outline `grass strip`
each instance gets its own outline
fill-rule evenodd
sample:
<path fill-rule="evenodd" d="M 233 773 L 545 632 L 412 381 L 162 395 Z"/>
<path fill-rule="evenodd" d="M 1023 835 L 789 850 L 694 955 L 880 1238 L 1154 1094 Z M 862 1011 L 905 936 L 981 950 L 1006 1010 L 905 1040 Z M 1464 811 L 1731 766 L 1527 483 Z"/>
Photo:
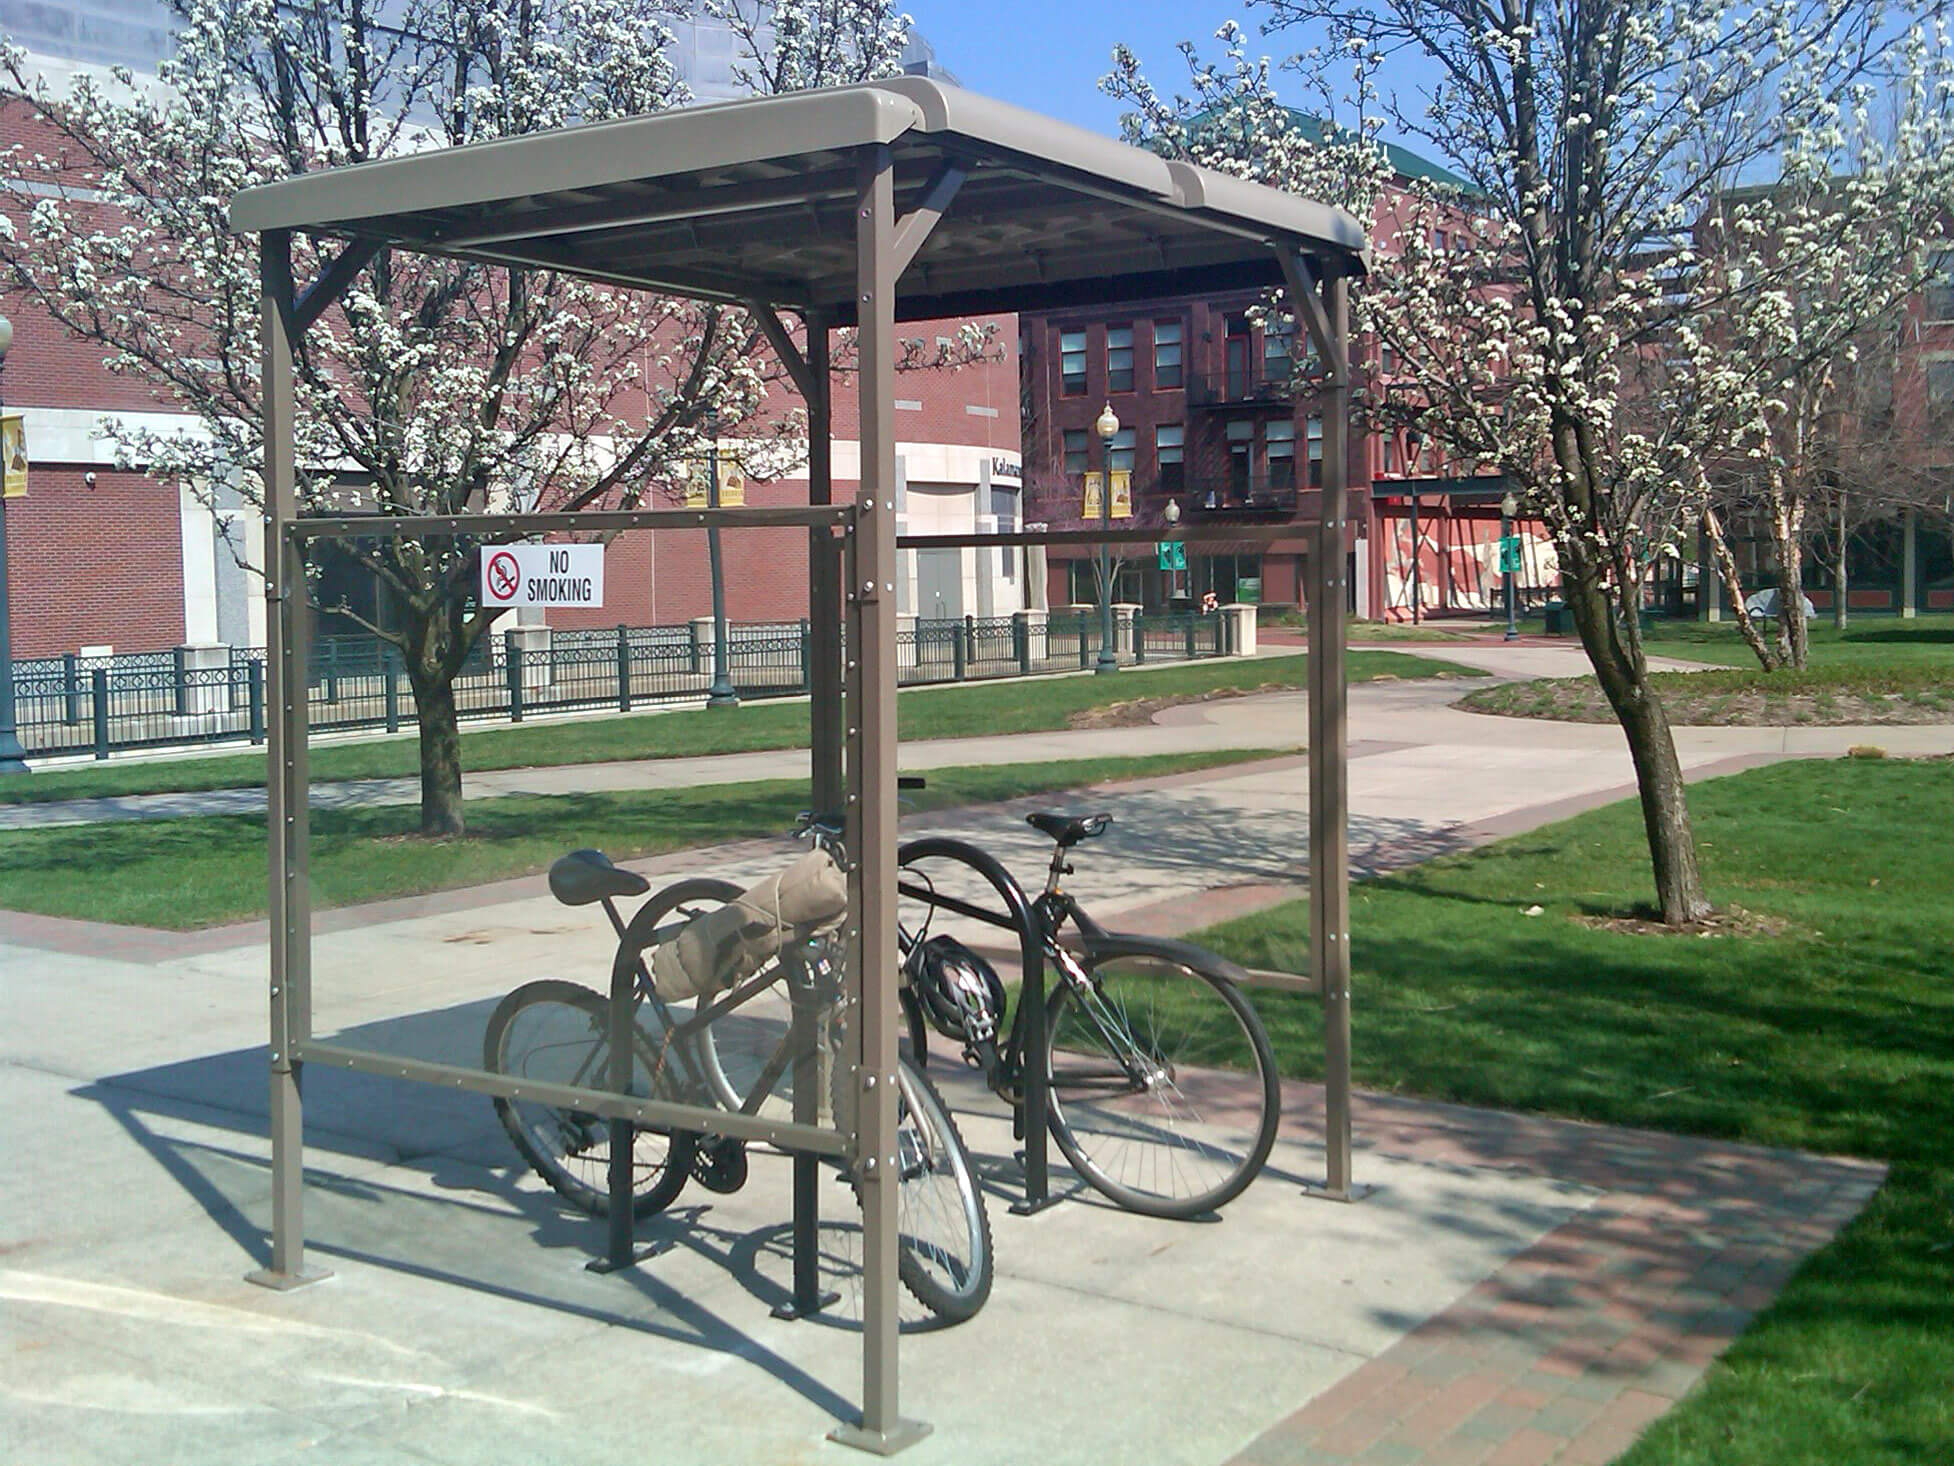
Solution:
<path fill-rule="evenodd" d="M 1906 724 L 1954 720 L 1954 652 L 1933 661 L 1845 661 L 1766 673 L 1757 668 L 1653 673 L 1651 679 L 1672 724 L 1705 726 L 1812 724 Z M 1539 680 L 1480 689 L 1465 695 L 1458 704 L 1471 710 L 1501 715 L 1604 724 L 1615 719 L 1595 679 L 1584 677 Z"/>
<path fill-rule="evenodd" d="M 484 799 L 470 802 L 466 838 L 431 840 L 418 836 L 416 805 L 313 811 L 310 868 L 312 903 L 320 909 L 474 885 L 538 872 L 569 849 L 590 846 L 620 860 L 784 832 L 809 799 L 805 781 L 784 779 L 690 788 Z M 266 827 L 261 815 L 74 826 L 0 834 L 0 904 L 12 909 L 89 920 L 184 930 L 259 918 L 266 910 Z M 1293 750 L 1221 750 L 930 770 L 927 789 L 903 796 L 906 808 L 922 810 L 995 802 L 1029 795 L 1276 757 Z"/>
<path fill-rule="evenodd" d="M 1218 692 L 1301 688 L 1307 679 L 1305 655 L 1192 663 L 1157 669 L 1125 670 L 1116 676 L 1052 677 L 904 691 L 898 699 L 900 737 L 907 741 L 1064 729 L 1077 714 L 1139 697 L 1195 700 Z M 806 747 L 809 709 L 804 702 L 754 701 L 726 710 L 693 709 L 508 727 L 463 729 L 462 757 L 465 770 L 482 771 Z M 82 798 L 264 787 L 266 757 L 261 752 L 52 770 L 0 781 L 0 803 L 39 803 Z M 418 744 L 411 738 L 346 744 L 317 744 L 309 751 L 312 782 L 417 776 Z M 1387 652 L 1350 652 L 1349 681 L 1483 675 L 1474 669 L 1421 657 Z"/>
<path fill-rule="evenodd" d="M 1651 936 L 1596 929 L 1571 918 L 1637 913 L 1650 901 L 1640 810 L 1631 800 L 1488 848 L 1359 885 L 1352 894 L 1356 1079 L 1366 1087 L 1448 1101 L 1884 1160 L 1891 1178 L 1864 1213 L 1807 1264 L 1692 1394 L 1621 1459 L 1620 1466 L 1863 1466 L 1946 1460 L 1954 1449 L 1954 1014 L 1947 955 L 1954 947 L 1946 832 L 1954 820 L 1954 772 L 1945 761 L 1792 762 L 1692 786 L 1689 798 L 1714 899 L 1783 923 L 1779 936 Z M 1308 912 L 1299 902 L 1212 929 L 1197 938 L 1252 966 L 1303 970 Z M 1322 1032 L 1314 999 L 1261 992 L 1255 998 L 1288 1073 L 1317 1076 Z"/>

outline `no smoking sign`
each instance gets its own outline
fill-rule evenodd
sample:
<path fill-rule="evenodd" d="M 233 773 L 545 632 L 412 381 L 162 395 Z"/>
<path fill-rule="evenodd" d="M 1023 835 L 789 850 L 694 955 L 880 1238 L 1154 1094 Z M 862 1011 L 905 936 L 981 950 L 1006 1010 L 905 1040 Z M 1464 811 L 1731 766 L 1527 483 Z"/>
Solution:
<path fill-rule="evenodd" d="M 601 545 L 519 545 L 488 548 L 482 554 L 480 598 L 484 607 L 595 607 L 603 604 L 604 551 Z"/>

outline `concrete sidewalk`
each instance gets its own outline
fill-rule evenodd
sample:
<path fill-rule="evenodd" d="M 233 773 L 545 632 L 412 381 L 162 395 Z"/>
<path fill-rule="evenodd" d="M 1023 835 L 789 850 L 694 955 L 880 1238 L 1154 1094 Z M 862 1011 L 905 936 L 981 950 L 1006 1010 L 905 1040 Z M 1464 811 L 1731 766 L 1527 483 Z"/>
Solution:
<path fill-rule="evenodd" d="M 1565 797 L 1581 789 L 1561 786 L 1562 764 L 1579 766 L 1595 777 L 1574 780 L 1583 788 L 1616 788 L 1633 777 L 1619 730 L 1612 725 L 1565 724 L 1463 712 L 1449 706 L 1462 694 L 1461 683 L 1443 678 L 1359 683 L 1350 688 L 1350 738 L 1357 745 L 1395 744 L 1445 750 L 1422 762 L 1428 767 L 1464 770 L 1500 789 L 1519 779 L 1530 802 L 1545 803 L 1533 789 L 1538 775 Z M 900 748 L 905 770 L 1240 748 L 1300 747 L 1307 735 L 1306 701 L 1300 692 L 1221 700 L 1169 708 L 1147 725 L 910 742 Z M 809 775 L 806 750 L 774 750 L 716 756 L 642 760 L 474 773 L 463 779 L 466 798 L 698 786 Z M 1741 757 L 1834 756 L 1857 744 L 1876 743 L 1895 753 L 1954 752 L 1954 725 L 1895 727 L 1678 728 L 1675 739 L 1686 763 Z M 260 788 L 0 806 L 0 830 L 197 815 L 261 813 L 266 803 Z M 1437 654 L 1504 680 L 1571 675 L 1587 666 L 1580 650 L 1559 644 L 1446 644 Z M 310 792 L 314 808 L 341 808 L 412 803 L 420 798 L 417 778 L 316 784 Z M 1429 780 L 1415 779 L 1403 786 L 1414 804 L 1430 792 Z M 1401 765 L 1385 765 L 1380 773 L 1400 773 Z M 1697 664 L 1661 663 L 1673 671 Z"/>
<path fill-rule="evenodd" d="M 307 1075 L 309 1237 L 333 1280 L 284 1296 L 239 1280 L 266 1259 L 264 925 L 173 935 L 0 914 L 0 1118 L 10 1138 L 0 1236 L 0 1459 L 12 1462 L 723 1463 L 860 1460 L 822 1438 L 860 1403 L 854 1227 L 846 1188 L 825 1187 L 824 1263 L 845 1301 L 831 1317 L 793 1325 L 766 1314 L 786 1293 L 787 1166 L 756 1155 L 753 1182 L 731 1198 L 690 1190 L 641 1236 L 667 1249 L 625 1275 L 586 1274 L 602 1226 L 567 1214 L 521 1169 L 483 1098 L 313 1067 Z M 1029 1219 L 1008 1214 L 1017 1151 L 1004 1110 L 965 1072 L 936 1065 L 988 1182 L 1000 1276 L 990 1306 L 967 1326 L 903 1339 L 903 1408 L 937 1429 L 904 1459 L 922 1463 L 1455 1463 L 1606 1460 L 1682 1393 L 1806 1255 L 1860 1208 L 1882 1174 L 1875 1166 L 1371 1096 L 1358 1105 L 1357 1181 L 1376 1190 L 1351 1207 L 1304 1199 L 1299 1184 L 1322 1173 L 1319 1091 L 1287 1086 L 1283 1135 L 1268 1173 L 1214 1225 L 1151 1222 L 1079 1196 Z M 313 964 L 316 1029 L 375 1049 L 470 1064 L 499 995 L 535 976 L 602 984 L 612 943 L 600 916 L 556 905 L 535 878 L 318 915 Z M 1352 852 L 1361 867 L 1402 863 L 1620 795 L 1630 773 L 1614 729 L 1484 718 L 1447 708 L 1458 686 L 1404 682 L 1354 690 Z M 1179 930 L 1297 893 L 1308 872 L 1301 758 L 1100 790 L 1114 829 L 1080 852 L 1070 886 L 1095 913 L 1150 930 Z M 1035 736 L 1119 748 L 1135 733 L 1204 748 L 1246 722 L 1261 743 L 1301 737 L 1301 697 L 1174 708 L 1155 728 Z M 1006 806 L 914 816 L 903 827 L 975 837 L 1030 882 L 1050 849 Z M 1698 776 L 1761 759 L 1822 753 L 1849 730 L 1776 730 L 1741 743 L 1680 731 L 1684 763 Z M 776 870 L 793 847 L 770 840 L 646 861 L 655 882 L 703 870 L 743 880 Z M 1008 743 L 1025 760 L 1027 739 L 906 747 L 943 763 L 972 762 L 970 746 Z M 1512 672 L 1557 649 L 1497 648 L 1484 654 Z M 1954 729 L 1879 729 L 1889 749 L 1904 735 L 1954 742 Z"/>

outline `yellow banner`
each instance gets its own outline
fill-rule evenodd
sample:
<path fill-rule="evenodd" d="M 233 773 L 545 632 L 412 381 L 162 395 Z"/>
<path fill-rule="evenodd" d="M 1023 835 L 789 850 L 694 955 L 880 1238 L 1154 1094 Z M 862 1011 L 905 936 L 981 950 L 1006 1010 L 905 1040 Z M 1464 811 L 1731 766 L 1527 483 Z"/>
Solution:
<path fill-rule="evenodd" d="M 1112 494 L 1109 517 L 1113 519 L 1126 519 L 1132 517 L 1131 471 L 1126 470 L 1111 471 Z M 1100 518 L 1102 485 L 1106 476 L 1098 471 L 1087 471 L 1083 477 L 1082 517 L 1089 521 Z"/>
<path fill-rule="evenodd" d="M 718 500 L 720 507 L 739 507 L 745 504 L 745 474 L 736 456 L 723 450 L 718 455 Z M 688 465 L 684 488 L 684 501 L 687 508 L 705 508 L 710 506 L 710 469 L 705 460 Z"/>
<path fill-rule="evenodd" d="M 28 464 L 23 415 L 19 414 L 6 414 L 0 417 L 0 463 L 4 463 L 4 481 L 0 493 L 6 498 L 25 497 L 27 490 Z"/>

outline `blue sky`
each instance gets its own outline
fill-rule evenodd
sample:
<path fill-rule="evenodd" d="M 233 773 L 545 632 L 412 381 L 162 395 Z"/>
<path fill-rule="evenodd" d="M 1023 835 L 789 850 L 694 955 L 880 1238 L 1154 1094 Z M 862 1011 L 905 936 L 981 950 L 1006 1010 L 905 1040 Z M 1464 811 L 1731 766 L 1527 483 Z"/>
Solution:
<path fill-rule="evenodd" d="M 1107 134 L 1116 134 L 1120 106 L 1097 90 L 1098 79 L 1110 70 L 1114 42 L 1123 41 L 1140 56 L 1154 85 L 1167 92 L 1187 74 L 1175 47 L 1183 39 L 1194 40 L 1207 55 L 1219 54 L 1211 35 L 1224 20 L 1234 16 L 1247 29 L 1256 23 L 1237 2 L 1206 0 L 1169 4 L 1154 0 L 1069 0 L 1065 3 L 1035 3 L 1029 0 L 910 0 L 903 6 L 935 48 L 939 58 L 969 89 Z M 1288 37 L 1270 37 L 1259 44 L 1273 56 L 1298 47 Z"/>

